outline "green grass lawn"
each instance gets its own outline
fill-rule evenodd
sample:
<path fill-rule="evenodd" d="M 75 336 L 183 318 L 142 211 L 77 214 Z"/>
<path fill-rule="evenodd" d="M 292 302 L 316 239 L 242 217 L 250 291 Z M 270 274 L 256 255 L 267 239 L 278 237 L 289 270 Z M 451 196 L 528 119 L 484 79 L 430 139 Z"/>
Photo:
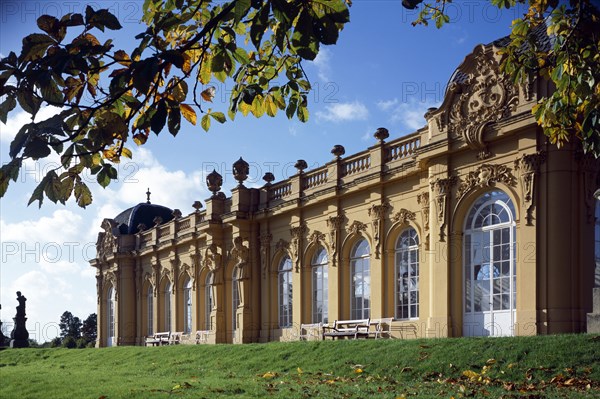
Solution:
<path fill-rule="evenodd" d="M 91 398 L 95 399 L 132 398 L 348 398 L 458 398 L 462 397 L 517 398 L 600 398 L 600 336 L 574 335 L 503 338 L 463 338 L 420 340 L 368 340 L 282 343 L 236 345 L 212 345 L 156 347 L 128 347 L 93 349 L 10 349 L 0 351 L 0 398 Z"/>

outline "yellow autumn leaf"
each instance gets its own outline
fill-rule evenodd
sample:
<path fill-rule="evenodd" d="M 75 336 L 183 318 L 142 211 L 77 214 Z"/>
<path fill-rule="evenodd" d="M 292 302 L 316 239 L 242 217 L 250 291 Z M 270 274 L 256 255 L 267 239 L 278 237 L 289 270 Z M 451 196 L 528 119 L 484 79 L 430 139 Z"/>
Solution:
<path fill-rule="evenodd" d="M 273 378 L 277 376 L 277 373 L 271 372 L 267 372 L 263 374 L 262 378 L 268 379 L 269 378 Z"/>
<path fill-rule="evenodd" d="M 354 371 L 356 372 L 354 373 L 361 373 L 364 371 L 360 368 L 356 368 Z"/>
<path fill-rule="evenodd" d="M 303 371 L 299 366 L 297 369 L 298 374 L 302 374 L 303 372 Z"/>
<path fill-rule="evenodd" d="M 194 125 L 196 125 L 197 120 L 197 116 L 195 111 L 190 105 L 186 104 L 181 104 L 180 107 L 181 113 L 185 119 L 189 122 Z"/>

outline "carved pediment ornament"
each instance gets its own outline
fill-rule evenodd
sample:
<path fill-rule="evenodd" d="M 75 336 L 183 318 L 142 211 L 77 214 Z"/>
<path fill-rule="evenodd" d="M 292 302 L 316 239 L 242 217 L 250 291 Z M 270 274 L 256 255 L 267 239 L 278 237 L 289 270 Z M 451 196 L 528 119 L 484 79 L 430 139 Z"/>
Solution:
<path fill-rule="evenodd" d="M 502 165 L 482 164 L 484 165 L 479 166 L 476 171 L 469 172 L 465 177 L 463 181 L 458 188 L 457 197 L 459 199 L 461 198 L 471 190 L 478 187 L 488 187 L 492 186 L 496 183 L 503 183 L 509 186 L 513 186 L 516 185 L 516 180 L 509 167 Z"/>
<path fill-rule="evenodd" d="M 115 295 L 115 301 L 118 301 L 119 297 L 118 282 L 118 278 L 117 276 L 118 272 L 107 272 L 105 275 L 104 280 L 112 285 Z"/>
<path fill-rule="evenodd" d="M 330 216 L 327 220 L 327 226 L 329 230 L 329 242 L 332 253 L 331 256 L 332 264 L 335 268 L 337 260 L 338 239 L 341 227 L 345 221 L 345 216 L 342 214 L 334 216 Z"/>
<path fill-rule="evenodd" d="M 484 46 L 477 46 L 474 51 L 475 65 L 472 69 L 472 73 L 468 74 L 466 80 L 460 84 L 460 92 L 456 93 L 450 106 L 448 116 L 448 130 L 451 136 L 461 134 L 463 138 L 471 149 L 479 150 L 478 159 L 485 159 L 491 156 L 483 139 L 483 133 L 486 126 L 510 115 L 518 103 L 518 92 L 508 76 L 499 72 L 499 66 L 492 53 L 486 54 Z"/>
<path fill-rule="evenodd" d="M 360 234 L 361 232 L 366 231 L 367 226 L 365 223 L 358 221 L 354 221 L 348 228 L 348 233 L 352 235 Z"/>
<path fill-rule="evenodd" d="M 416 214 L 404 208 L 402 208 L 397 212 L 393 215 L 392 219 L 394 223 L 407 224 L 409 220 L 410 221 L 414 221 L 416 218 Z"/>
<path fill-rule="evenodd" d="M 295 264 L 295 269 L 297 273 L 299 270 L 300 254 L 302 251 L 302 244 L 303 238 L 307 232 L 308 228 L 307 228 L 305 223 L 301 223 L 299 226 L 290 228 L 290 233 L 292 238 L 290 247 L 294 264 Z"/>
<path fill-rule="evenodd" d="M 532 225 L 534 204 L 535 177 L 539 170 L 540 165 L 545 161 L 545 153 L 541 152 L 529 154 L 524 154 L 519 158 L 514 161 L 514 166 L 515 170 L 519 171 L 519 178 L 521 190 L 522 203 L 526 210 L 526 219 L 527 225 Z"/>
<path fill-rule="evenodd" d="M 318 245 L 320 241 L 321 242 L 325 242 L 325 234 L 324 234 L 319 231 L 314 231 L 310 236 L 308 242 L 312 245 Z"/>
<path fill-rule="evenodd" d="M 98 258 L 105 259 L 110 256 L 117 251 L 116 238 L 110 230 L 105 230 L 107 231 L 98 233 L 97 244 L 96 242 L 97 256 Z"/>

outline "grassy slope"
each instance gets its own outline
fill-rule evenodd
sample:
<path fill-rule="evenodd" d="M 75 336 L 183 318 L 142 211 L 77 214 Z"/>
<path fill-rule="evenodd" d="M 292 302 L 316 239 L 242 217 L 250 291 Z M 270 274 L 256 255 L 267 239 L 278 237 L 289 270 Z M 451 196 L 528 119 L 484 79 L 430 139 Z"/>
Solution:
<path fill-rule="evenodd" d="M 439 397 L 488 396 L 492 398 L 505 397 L 600 397 L 600 337 L 585 335 L 482 339 L 391 340 L 304 342 L 239 345 L 214 345 L 161 347 L 157 348 L 131 347 L 75 350 L 59 349 L 35 349 L 5 350 L 0 352 L 0 398 L 196 398 L 234 397 L 273 398 L 358 398 Z"/>

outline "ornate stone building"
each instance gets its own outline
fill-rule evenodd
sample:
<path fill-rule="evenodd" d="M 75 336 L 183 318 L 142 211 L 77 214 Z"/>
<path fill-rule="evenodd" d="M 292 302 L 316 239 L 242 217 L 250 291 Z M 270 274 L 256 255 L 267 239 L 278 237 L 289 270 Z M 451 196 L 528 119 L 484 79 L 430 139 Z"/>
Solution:
<path fill-rule="evenodd" d="M 215 171 L 206 179 L 213 196 L 188 215 L 156 204 L 139 204 L 112 219 L 105 219 L 98 240 L 98 255 L 91 263 L 97 272 L 99 346 L 143 344 L 144 337 L 159 331 L 181 331 L 193 337 L 198 330 L 207 330 L 208 342 L 235 343 L 297 339 L 300 323 L 331 322 L 336 319 L 393 317 L 392 335 L 398 336 L 409 327 L 417 337 L 525 335 L 586 331 L 586 314 L 591 312 L 595 267 L 594 259 L 595 203 L 593 193 L 597 189 L 598 161 L 583 154 L 575 145 L 559 149 L 549 144 L 532 117 L 531 107 L 550 90 L 546 82 L 532 77 L 526 85 L 516 86 L 498 72 L 497 43 L 476 47 L 453 74 L 441 107 L 426 112 L 427 126 L 411 134 L 388 141 L 388 130 L 378 128 L 374 145 L 357 154 L 345 156 L 343 146 L 334 146 L 332 162 L 308 171 L 304 161 L 297 161 L 297 174 L 277 183 L 269 172 L 262 188 L 246 188 L 248 164 L 240 158 L 232 169 L 238 184 L 229 197 L 219 191 L 223 180 Z"/>

